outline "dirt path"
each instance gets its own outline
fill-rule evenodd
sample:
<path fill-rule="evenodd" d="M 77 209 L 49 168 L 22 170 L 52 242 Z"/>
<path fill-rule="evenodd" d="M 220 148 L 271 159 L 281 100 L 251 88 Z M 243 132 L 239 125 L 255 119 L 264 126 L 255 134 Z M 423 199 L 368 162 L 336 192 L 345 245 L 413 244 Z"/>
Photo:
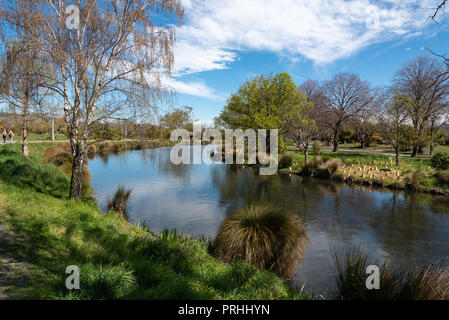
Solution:
<path fill-rule="evenodd" d="M 16 293 L 16 289 L 25 286 L 28 282 L 30 278 L 29 271 L 30 266 L 25 261 L 21 261 L 7 253 L 7 247 L 16 245 L 22 241 L 11 231 L 7 229 L 4 225 L 0 224 L 0 300 L 14 298 Z"/>
<path fill-rule="evenodd" d="M 337 152 L 348 153 L 357 153 L 362 154 L 377 155 L 381 155 L 386 156 L 395 157 L 395 154 L 386 152 L 372 150 L 352 149 L 343 148 L 339 148 Z M 320 151 L 327 152 L 332 152 L 333 147 L 322 146 Z M 418 159 L 432 158 L 431 156 L 427 155 L 420 155 L 415 158 Z M 288 147 L 288 150 L 296 151 L 299 150 L 295 147 Z M 405 154 L 401 154 L 400 157 L 404 158 L 412 156 Z"/>
<path fill-rule="evenodd" d="M 53 141 L 49 140 L 32 140 L 27 142 L 30 144 L 39 143 L 69 143 L 69 140 L 57 140 Z M 138 139 L 123 139 L 121 140 L 106 140 L 100 141 L 92 140 L 88 140 L 88 142 L 109 142 L 107 143 L 130 141 L 141 141 Z M 2 142 L 0 142 L 0 146 L 10 144 L 10 142 L 8 140 L 5 144 Z M 145 142 L 156 142 L 160 140 L 158 140 L 145 140 Z M 21 144 L 21 141 L 14 141 L 11 143 L 15 144 L 17 144 L 15 143 Z"/>

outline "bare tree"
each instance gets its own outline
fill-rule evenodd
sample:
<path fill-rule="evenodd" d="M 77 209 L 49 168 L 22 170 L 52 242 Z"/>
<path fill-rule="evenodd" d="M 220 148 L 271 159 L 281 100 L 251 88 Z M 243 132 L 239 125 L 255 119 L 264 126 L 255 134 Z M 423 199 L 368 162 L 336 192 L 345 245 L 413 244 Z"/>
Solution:
<path fill-rule="evenodd" d="M 141 0 L 105 0 L 101 1 L 87 0 L 38 0 L 33 2 L 33 19 L 38 27 L 40 44 L 49 57 L 49 61 L 57 70 L 57 82 L 48 81 L 44 86 L 59 95 L 63 103 L 64 115 L 73 158 L 70 191 L 70 198 L 81 199 L 81 180 L 83 167 L 90 131 L 95 124 L 105 119 L 127 119 L 157 109 L 157 102 L 170 96 L 170 90 L 163 83 L 164 77 L 169 77 L 173 64 L 173 46 L 175 39 L 174 28 L 155 24 L 152 16 L 165 14 L 178 21 L 182 21 L 183 11 L 179 0 L 157 0 L 153 1 Z M 71 11 L 72 15 L 79 9 L 79 21 L 66 14 L 66 9 L 75 4 L 77 10 Z M 13 6 L 9 6 L 10 13 L 20 15 Z"/>
<path fill-rule="evenodd" d="M 324 94 L 326 98 L 326 109 L 321 115 L 320 121 L 332 131 L 334 147 L 332 152 L 337 152 L 339 143 L 338 138 L 343 127 L 347 122 L 356 117 L 363 111 L 368 108 L 373 101 L 373 97 L 368 83 L 361 80 L 358 75 L 346 73 L 341 73 L 334 76 L 334 78 L 323 86 Z"/>
<path fill-rule="evenodd" d="M 433 21 L 437 22 L 436 17 L 443 11 L 446 6 L 447 2 L 447 0 L 442 0 L 444 1 L 440 1 L 434 11 L 431 17 L 430 17 Z"/>
<path fill-rule="evenodd" d="M 2 67 L 0 73 L 1 90 L 0 91 L 2 99 L 14 108 L 15 112 L 20 111 L 22 115 L 22 152 L 25 156 L 29 154 L 28 143 L 28 124 L 30 120 L 30 113 L 32 109 L 37 107 L 46 96 L 49 90 L 42 89 L 41 84 L 45 81 L 50 81 L 52 72 L 50 67 L 44 60 L 44 53 L 41 49 L 37 40 L 38 35 L 36 31 L 35 21 L 32 14 L 33 6 L 32 2 L 28 0 L 16 0 L 14 4 L 15 8 L 15 12 L 2 9 L 0 14 L 6 23 L 16 28 L 12 29 L 2 30 L 2 36 L 4 48 L 2 58 Z"/>
<path fill-rule="evenodd" d="M 442 63 L 435 59 L 424 57 L 418 57 L 405 65 L 402 69 L 397 72 L 395 78 L 394 83 L 395 89 L 402 94 L 411 98 L 411 102 L 408 106 L 408 115 L 410 118 L 414 129 L 414 133 L 412 157 L 415 157 L 421 151 L 426 139 L 425 133 L 430 123 L 440 118 L 447 108 L 447 103 L 449 96 L 449 74 Z"/>
<path fill-rule="evenodd" d="M 322 121 L 325 118 L 327 102 L 326 96 L 324 94 L 323 88 L 318 81 L 309 79 L 307 80 L 298 87 L 298 90 L 304 94 L 307 98 L 307 102 L 313 103 L 313 109 L 309 113 L 309 117 L 315 121 L 315 125 L 317 129 L 315 134 L 315 138 L 323 140 L 327 142 L 331 140 L 329 138 L 332 134 L 327 125 L 327 123 Z"/>

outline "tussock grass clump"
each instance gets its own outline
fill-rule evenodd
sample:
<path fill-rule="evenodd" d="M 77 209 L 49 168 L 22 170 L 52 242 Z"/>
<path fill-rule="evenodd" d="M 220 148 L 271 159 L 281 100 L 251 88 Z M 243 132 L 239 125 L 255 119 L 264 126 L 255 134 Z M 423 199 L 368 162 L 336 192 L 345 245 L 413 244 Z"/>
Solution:
<path fill-rule="evenodd" d="M 411 190 L 414 191 L 419 191 L 420 189 L 420 179 L 422 175 L 420 171 L 417 169 L 412 172 L 411 175 L 406 178 L 406 187 Z"/>
<path fill-rule="evenodd" d="M 77 299 L 85 299 L 92 300 L 105 299 L 109 300 L 116 299 L 128 299 L 132 297 L 138 287 L 136 278 L 132 269 L 121 266 L 108 265 L 104 266 L 90 263 L 80 267 L 80 290 L 74 290 L 73 295 L 68 298 Z"/>
<path fill-rule="evenodd" d="M 310 162 L 306 163 L 301 166 L 301 170 L 300 175 L 304 176 L 309 177 L 313 176 L 315 172 L 323 163 L 323 159 L 320 157 L 315 157 L 312 162 Z"/>
<path fill-rule="evenodd" d="M 309 162 L 302 165 L 301 166 L 301 170 L 300 175 L 302 176 L 309 177 L 313 176 L 314 172 L 317 167 L 315 166 L 313 162 Z"/>
<path fill-rule="evenodd" d="M 293 158 L 291 155 L 282 155 L 280 159 L 278 164 L 279 166 L 279 168 L 287 168 L 292 166 Z"/>
<path fill-rule="evenodd" d="M 441 171 L 436 174 L 436 176 L 438 180 L 439 183 L 444 186 L 449 186 L 449 170 L 444 170 L 446 171 Z"/>
<path fill-rule="evenodd" d="M 125 217 L 126 218 L 128 217 L 127 212 L 127 205 L 132 191 L 133 190 L 129 188 L 125 188 L 124 186 L 119 186 L 115 193 L 113 198 L 108 200 L 108 204 L 107 207 L 108 211 L 113 211 L 119 213 Z"/>
<path fill-rule="evenodd" d="M 285 278 L 291 277 L 296 267 L 304 252 L 308 239 L 302 223 L 298 216 L 284 213 L 281 209 L 272 207 L 264 204 L 253 204 L 239 211 L 228 218 L 222 224 L 212 245 L 212 252 L 214 256 L 227 263 L 231 263 L 240 260 L 245 261 L 258 268 L 265 269 L 270 269 Z"/>
<path fill-rule="evenodd" d="M 360 247 L 352 247 L 340 252 L 334 250 L 333 255 L 336 270 L 335 277 L 336 299 L 353 300 L 444 300 L 449 299 L 449 268 L 435 264 L 425 266 L 421 265 L 411 266 L 405 267 L 393 265 L 387 262 L 380 263 L 379 261 Z M 367 290 L 366 285 L 367 275 L 366 270 L 369 265 L 375 265 L 379 267 L 380 274 L 380 289 Z"/>
<path fill-rule="evenodd" d="M 339 168 L 342 164 L 341 160 L 337 159 L 333 159 L 325 163 L 325 166 L 330 176 L 333 177 L 337 172 Z"/>

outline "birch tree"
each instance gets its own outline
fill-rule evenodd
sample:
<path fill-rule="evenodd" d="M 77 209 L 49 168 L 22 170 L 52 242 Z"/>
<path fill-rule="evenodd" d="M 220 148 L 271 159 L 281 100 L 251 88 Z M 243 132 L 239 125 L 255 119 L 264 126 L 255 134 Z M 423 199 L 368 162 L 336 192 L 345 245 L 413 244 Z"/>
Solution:
<path fill-rule="evenodd" d="M 48 56 L 48 62 L 55 66 L 57 82 L 47 81 L 44 86 L 59 95 L 63 108 L 64 116 L 73 159 L 72 172 L 69 197 L 77 200 L 81 199 L 82 173 L 90 131 L 95 124 L 106 119 L 125 119 L 156 110 L 158 101 L 170 98 L 171 89 L 164 85 L 164 78 L 170 76 L 174 63 L 173 48 L 175 40 L 175 32 L 173 27 L 155 23 L 156 19 L 162 16 L 172 18 L 175 23 L 182 21 L 183 11 L 180 0 L 98 0 L 37 0 L 32 2 L 34 18 L 38 24 L 40 45 Z M 14 6 L 9 9 L 14 12 Z"/>
<path fill-rule="evenodd" d="M 44 54 L 39 45 L 36 24 L 33 13 L 33 4 L 30 0 L 14 1 L 14 11 L 10 11 L 2 9 L 0 15 L 3 21 L 12 28 L 11 29 L 1 30 L 3 48 L 2 61 L 2 67 L 0 71 L 0 94 L 3 101 L 9 104 L 12 109 L 21 113 L 22 117 L 22 153 L 27 156 L 29 155 L 28 142 L 28 124 L 30 120 L 30 112 L 38 106 L 47 95 L 48 90 L 42 89 L 41 84 L 45 81 L 50 81 L 52 78 L 51 66 L 44 61 Z"/>

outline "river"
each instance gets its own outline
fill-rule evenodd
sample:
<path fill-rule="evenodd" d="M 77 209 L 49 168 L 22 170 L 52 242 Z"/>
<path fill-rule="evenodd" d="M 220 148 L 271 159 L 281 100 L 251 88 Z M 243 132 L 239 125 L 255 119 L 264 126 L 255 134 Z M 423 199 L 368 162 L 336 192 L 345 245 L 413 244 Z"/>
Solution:
<path fill-rule="evenodd" d="M 88 162 L 97 203 L 101 209 L 106 210 L 108 196 L 112 196 L 120 184 L 132 188 L 132 194 L 128 205 L 129 219 L 132 223 L 145 221 L 149 229 L 161 231 L 164 227 L 192 235 L 203 235 L 212 239 L 222 221 L 230 214 L 249 203 L 262 201 L 274 204 L 300 216 L 303 221 L 310 240 L 306 251 L 292 282 L 293 287 L 314 294 L 330 295 L 332 266 L 331 250 L 353 246 L 361 246 L 380 258 L 400 264 L 442 262 L 448 264 L 446 258 L 449 254 L 449 199 L 431 195 L 369 188 L 319 180 L 305 180 L 299 177 L 286 175 L 260 176 L 254 170 L 220 164 L 174 165 L 170 162 L 170 148 L 129 151 L 119 155 L 98 156 Z"/>

